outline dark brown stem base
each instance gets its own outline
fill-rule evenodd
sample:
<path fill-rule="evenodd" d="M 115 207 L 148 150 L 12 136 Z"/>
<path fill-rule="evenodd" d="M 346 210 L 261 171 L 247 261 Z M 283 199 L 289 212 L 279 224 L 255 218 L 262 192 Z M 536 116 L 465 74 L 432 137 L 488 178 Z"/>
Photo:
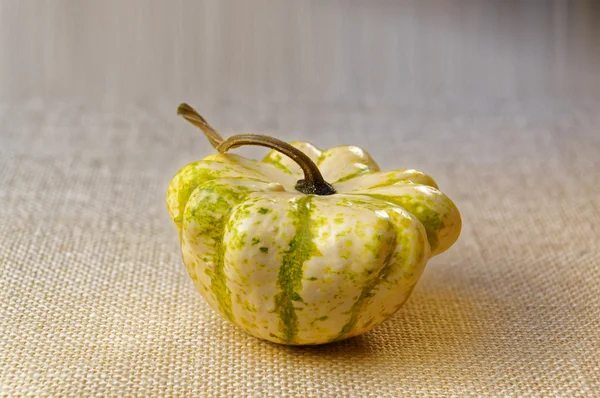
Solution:
<path fill-rule="evenodd" d="M 323 184 L 315 185 L 308 184 L 305 179 L 301 179 L 296 183 L 295 188 L 298 191 L 305 194 L 311 194 L 324 196 L 329 195 L 335 194 L 336 192 L 332 185 L 325 181 Z"/>

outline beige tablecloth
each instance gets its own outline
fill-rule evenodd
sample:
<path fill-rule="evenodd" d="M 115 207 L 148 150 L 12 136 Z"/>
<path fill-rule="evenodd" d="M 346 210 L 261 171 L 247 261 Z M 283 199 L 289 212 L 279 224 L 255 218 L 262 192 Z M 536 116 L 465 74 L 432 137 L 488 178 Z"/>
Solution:
<path fill-rule="evenodd" d="M 526 103 L 501 103 L 469 108 L 435 105 L 389 108 L 337 108 L 267 104 L 243 105 L 194 103 L 222 132 L 262 131 L 287 139 L 307 139 L 323 147 L 351 143 L 365 147 L 386 168 L 416 167 L 433 175 L 463 213 L 464 227 L 460 241 L 449 251 L 431 261 L 409 303 L 383 325 L 368 334 L 339 343 L 316 347 L 285 347 L 253 339 L 221 319 L 196 292 L 179 256 L 177 236 L 163 204 L 167 183 L 179 167 L 212 151 L 200 133 L 175 115 L 176 103 L 129 106 L 113 111 L 78 104 L 33 102 L 0 106 L 0 395 L 5 396 L 406 396 L 600 396 L 600 103 L 592 100 L 566 101 L 543 100 Z M 265 153 L 259 149 L 239 151 L 251 155 Z"/>

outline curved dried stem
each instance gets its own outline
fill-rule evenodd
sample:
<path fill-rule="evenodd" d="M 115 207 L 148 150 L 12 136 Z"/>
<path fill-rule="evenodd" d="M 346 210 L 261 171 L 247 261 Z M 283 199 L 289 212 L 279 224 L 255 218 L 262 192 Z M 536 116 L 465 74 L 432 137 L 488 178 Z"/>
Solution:
<path fill-rule="evenodd" d="M 224 141 L 224 138 L 211 126 L 208 123 L 199 113 L 186 103 L 183 103 L 178 106 L 177 114 L 180 115 L 194 125 L 200 128 L 204 133 L 213 147 L 216 149 L 219 144 Z"/>
<path fill-rule="evenodd" d="M 303 152 L 288 143 L 273 137 L 257 134 L 243 134 L 235 135 L 225 139 L 213 128 L 206 121 L 200 114 L 187 104 L 183 103 L 178 108 L 178 114 L 202 130 L 214 148 L 220 153 L 224 153 L 231 149 L 241 146 L 249 145 L 262 146 L 275 150 L 287 156 L 300 166 L 304 174 L 304 179 L 298 181 L 295 187 L 298 191 L 306 194 L 329 195 L 334 194 L 335 190 L 332 185 L 325 181 L 320 171 L 315 163 Z"/>

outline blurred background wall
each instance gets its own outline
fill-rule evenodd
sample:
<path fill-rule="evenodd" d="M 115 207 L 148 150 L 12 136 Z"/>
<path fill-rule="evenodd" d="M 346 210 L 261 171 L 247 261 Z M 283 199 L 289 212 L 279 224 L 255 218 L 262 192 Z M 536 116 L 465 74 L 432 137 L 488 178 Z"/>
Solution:
<path fill-rule="evenodd" d="M 436 101 L 474 104 L 507 99 L 531 99 L 553 97 L 586 97 L 600 91 L 600 2 L 594 1 L 362 1 L 290 1 L 268 0 L 236 1 L 165 1 L 135 0 L 77 1 L 73 0 L 29 1 L 0 0 L 0 100 L 11 101 L 34 99 L 114 103 L 164 100 L 176 103 L 184 100 L 217 103 L 262 103 L 352 106 L 391 106 Z"/>

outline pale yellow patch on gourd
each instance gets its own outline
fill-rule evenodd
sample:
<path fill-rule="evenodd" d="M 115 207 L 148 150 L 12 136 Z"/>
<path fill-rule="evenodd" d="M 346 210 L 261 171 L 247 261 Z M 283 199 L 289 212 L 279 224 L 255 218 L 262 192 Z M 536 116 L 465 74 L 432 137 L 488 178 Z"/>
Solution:
<path fill-rule="evenodd" d="M 235 205 L 243 201 L 249 193 L 268 189 L 268 183 L 238 179 L 221 179 L 207 181 L 197 187 L 186 203 L 180 236 L 182 257 L 187 269 L 197 288 L 210 305 L 225 316 L 231 319 L 230 309 L 223 305 L 225 299 L 229 301 L 230 297 L 223 297 L 224 281 L 221 280 L 221 289 L 215 288 L 215 282 L 219 277 L 220 269 L 227 244 L 223 239 L 227 222 L 231 211 Z"/>
<path fill-rule="evenodd" d="M 298 141 L 290 143 L 292 145 L 305 153 L 319 168 L 325 180 L 335 184 L 339 180 L 344 180 L 364 174 L 379 171 L 378 165 L 366 151 L 356 146 L 339 146 L 322 151 L 310 143 Z M 268 164 L 274 165 L 280 170 L 288 170 L 288 176 L 295 178 L 294 182 L 303 177 L 302 170 L 294 161 L 287 157 L 276 151 L 271 151 L 262 161 Z"/>
<path fill-rule="evenodd" d="M 396 233 L 392 221 L 386 212 L 369 205 L 346 205 L 344 211 L 347 216 L 343 223 L 334 223 L 333 219 L 340 208 L 337 202 L 328 197 L 317 197 L 313 199 L 314 208 L 313 223 L 313 240 L 320 255 L 314 255 L 304 265 L 303 287 L 300 295 L 304 301 L 298 304 L 299 331 L 297 339 L 298 343 L 321 343 L 338 339 L 344 325 L 350 320 L 353 303 L 358 300 L 365 286 L 375 279 L 384 266 L 387 255 L 395 250 L 395 239 Z"/>
<path fill-rule="evenodd" d="M 379 188 L 351 191 L 352 195 L 363 195 L 378 198 L 385 201 L 389 201 L 406 209 L 419 219 L 426 228 L 432 250 L 432 255 L 437 255 L 445 251 L 455 243 L 460 234 L 462 223 L 459 211 L 452 201 L 438 189 L 428 186 L 401 181 L 392 185 Z"/>
<path fill-rule="evenodd" d="M 228 245 L 225 252 L 225 266 L 228 286 L 232 294 L 242 296 L 256 311 L 250 314 L 244 302 L 232 301 L 232 311 L 236 318 L 246 317 L 250 322 L 240 326 L 249 333 L 264 339 L 273 340 L 280 335 L 280 318 L 276 312 L 274 299 L 279 290 L 277 280 L 284 253 L 289 247 L 289 242 L 295 232 L 293 221 L 289 215 L 290 200 L 301 194 L 279 193 L 267 196 L 253 196 L 243 203 L 236 206 L 232 211 L 224 238 L 228 243 L 237 235 L 246 235 L 243 245 Z"/>
<path fill-rule="evenodd" d="M 317 164 L 325 179 L 333 184 L 369 173 L 379 171 L 379 166 L 365 150 L 355 146 L 339 146 L 323 151 Z"/>
<path fill-rule="evenodd" d="M 430 250 L 427 240 L 425 229 L 417 219 L 403 209 L 396 207 L 390 207 L 385 210 L 392 220 L 397 234 L 395 241 L 396 245 L 389 269 L 387 273 L 380 283 L 375 284 L 370 294 L 373 295 L 366 302 L 357 321 L 355 328 L 349 333 L 348 337 L 364 333 L 383 322 L 397 311 L 407 300 L 421 275 L 430 256 Z"/>
<path fill-rule="evenodd" d="M 341 182 L 333 184 L 338 192 L 347 192 L 382 187 L 392 185 L 399 182 L 412 182 L 437 188 L 436 182 L 429 176 L 419 171 L 412 169 L 406 169 L 402 170 L 380 171 L 366 174 Z"/>

